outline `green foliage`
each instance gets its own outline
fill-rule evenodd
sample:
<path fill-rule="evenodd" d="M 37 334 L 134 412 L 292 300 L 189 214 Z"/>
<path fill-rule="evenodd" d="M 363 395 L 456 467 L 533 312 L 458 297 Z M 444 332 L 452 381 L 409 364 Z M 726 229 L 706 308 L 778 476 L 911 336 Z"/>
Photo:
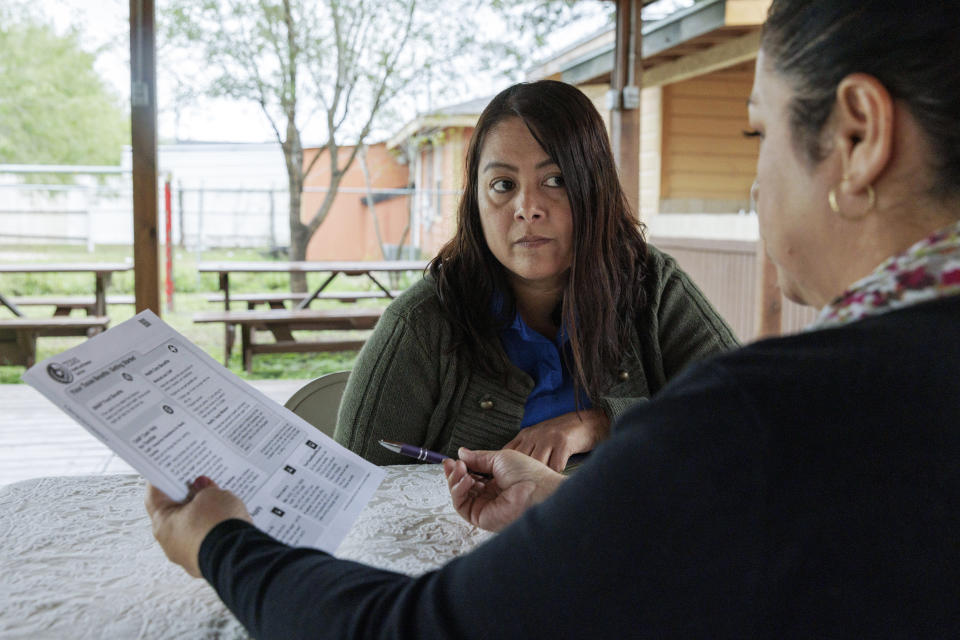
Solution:
<path fill-rule="evenodd" d="M 0 163 L 63 164 L 119 164 L 122 146 L 129 142 L 129 120 L 120 103 L 94 69 L 95 55 L 84 51 L 77 33 L 57 34 L 51 27 L 34 21 L 26 20 L 20 22 L 0 22 Z"/>

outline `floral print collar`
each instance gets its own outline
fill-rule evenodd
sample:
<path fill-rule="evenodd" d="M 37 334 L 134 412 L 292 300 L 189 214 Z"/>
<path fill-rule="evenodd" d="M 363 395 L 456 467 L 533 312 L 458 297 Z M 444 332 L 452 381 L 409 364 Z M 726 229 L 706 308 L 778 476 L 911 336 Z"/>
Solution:
<path fill-rule="evenodd" d="M 835 300 L 823 308 L 810 329 L 821 329 L 856 321 L 864 318 L 945 296 L 960 294 L 960 220 L 915 244 L 903 253 L 892 257 L 883 262 L 874 272 L 855 283 Z"/>

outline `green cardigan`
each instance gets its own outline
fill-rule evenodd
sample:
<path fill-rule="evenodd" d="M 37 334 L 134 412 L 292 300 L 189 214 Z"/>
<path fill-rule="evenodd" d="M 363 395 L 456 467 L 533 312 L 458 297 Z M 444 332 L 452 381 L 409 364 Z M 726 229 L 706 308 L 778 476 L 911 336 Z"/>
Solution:
<path fill-rule="evenodd" d="M 535 382 L 525 373 L 512 365 L 504 375 L 490 376 L 472 369 L 462 355 L 450 350 L 452 334 L 436 294 L 434 281 L 428 277 L 413 285 L 388 307 L 357 359 L 343 395 L 334 436 L 337 441 L 372 462 L 383 465 L 413 462 L 380 446 L 377 440 L 386 439 L 418 445 L 455 457 L 460 446 L 476 449 L 500 449 L 519 432 L 527 397 Z M 736 337 L 699 290 L 671 257 L 649 246 L 649 274 L 644 283 L 648 293 L 648 305 L 640 311 L 630 337 L 630 348 L 624 353 L 612 386 L 593 405 L 605 410 L 612 421 L 636 402 L 649 398 L 690 362 L 737 346 Z M 488 344 L 491 357 L 505 357 L 498 338 Z"/>

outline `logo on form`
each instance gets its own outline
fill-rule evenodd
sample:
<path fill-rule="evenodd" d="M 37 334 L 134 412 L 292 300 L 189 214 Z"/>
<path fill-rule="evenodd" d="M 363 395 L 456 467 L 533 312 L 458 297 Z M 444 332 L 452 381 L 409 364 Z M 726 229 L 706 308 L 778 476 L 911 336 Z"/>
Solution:
<path fill-rule="evenodd" d="M 49 376 L 54 380 L 60 383 L 67 384 L 71 383 L 74 379 L 72 372 L 58 363 L 49 363 L 46 369 Z"/>

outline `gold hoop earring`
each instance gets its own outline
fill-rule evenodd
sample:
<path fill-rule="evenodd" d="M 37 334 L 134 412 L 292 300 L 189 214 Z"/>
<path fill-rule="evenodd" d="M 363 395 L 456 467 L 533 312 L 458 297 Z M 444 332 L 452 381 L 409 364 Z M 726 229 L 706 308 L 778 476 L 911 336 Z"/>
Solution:
<path fill-rule="evenodd" d="M 872 210 L 876 204 L 876 196 L 875 189 L 870 185 L 866 186 L 868 201 L 867 206 L 863 213 L 859 216 L 850 216 L 843 213 L 840 208 L 837 198 L 837 187 L 832 187 L 828 194 L 828 202 L 832 211 L 844 218 L 853 219 L 861 217 Z M 840 183 L 846 182 L 846 179 Z"/>

